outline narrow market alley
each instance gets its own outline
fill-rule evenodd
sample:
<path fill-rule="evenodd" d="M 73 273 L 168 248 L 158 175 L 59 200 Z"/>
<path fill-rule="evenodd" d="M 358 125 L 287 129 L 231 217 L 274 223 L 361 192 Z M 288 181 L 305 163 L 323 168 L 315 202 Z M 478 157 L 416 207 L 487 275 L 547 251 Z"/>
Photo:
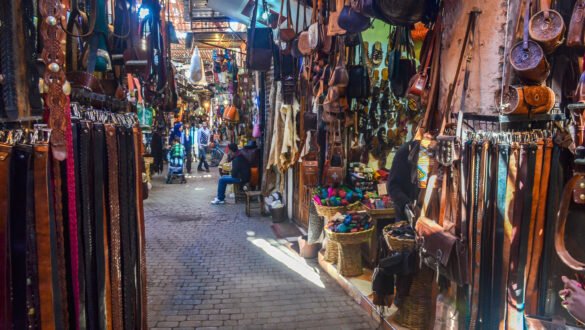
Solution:
<path fill-rule="evenodd" d="M 377 326 L 363 309 L 350 298 L 337 283 L 321 270 L 315 261 L 307 261 L 293 253 L 276 239 L 271 227 L 270 218 L 256 216 L 246 217 L 242 204 L 234 205 L 232 197 L 225 205 L 213 206 L 208 203 L 215 195 L 217 180 L 216 174 L 196 174 L 183 185 L 164 185 L 163 176 L 154 176 L 150 198 L 145 201 L 146 233 L 148 276 L 148 321 L 151 329 L 192 329 L 205 327 L 227 329 L 371 329 Z"/>

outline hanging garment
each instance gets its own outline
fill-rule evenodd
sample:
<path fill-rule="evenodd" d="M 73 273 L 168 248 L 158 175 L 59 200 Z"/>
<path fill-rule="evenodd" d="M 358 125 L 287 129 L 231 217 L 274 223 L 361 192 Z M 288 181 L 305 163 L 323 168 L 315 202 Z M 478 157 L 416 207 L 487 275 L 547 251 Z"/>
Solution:
<path fill-rule="evenodd" d="M 270 147 L 270 151 L 267 163 L 267 169 L 271 169 L 271 166 L 276 166 L 280 172 L 281 168 L 279 165 L 280 163 L 279 154 L 282 148 L 285 120 L 284 120 L 282 111 L 280 111 L 282 104 L 281 82 L 277 82 L 275 107 L 273 127 Z"/>
<path fill-rule="evenodd" d="M 282 105 L 281 112 L 284 117 L 284 125 L 283 140 L 279 159 L 280 167 L 282 173 L 286 172 L 292 165 L 293 167 L 297 155 L 300 151 L 298 149 L 298 143 L 300 140 L 296 127 L 295 119 L 300 111 L 300 105 L 295 98 L 293 105 Z"/>

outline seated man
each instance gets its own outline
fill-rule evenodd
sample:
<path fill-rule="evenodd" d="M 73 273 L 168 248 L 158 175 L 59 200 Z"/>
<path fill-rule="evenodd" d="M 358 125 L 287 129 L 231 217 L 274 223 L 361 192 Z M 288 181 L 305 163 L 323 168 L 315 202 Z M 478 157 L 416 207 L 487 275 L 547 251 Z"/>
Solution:
<path fill-rule="evenodd" d="M 232 166 L 231 175 L 222 176 L 219 180 L 217 197 L 210 203 L 214 205 L 225 204 L 225 193 L 228 184 L 246 184 L 250 179 L 250 165 L 246 159 L 241 153 L 235 143 L 231 143 L 228 147 L 229 151 L 227 160 L 232 162 Z"/>

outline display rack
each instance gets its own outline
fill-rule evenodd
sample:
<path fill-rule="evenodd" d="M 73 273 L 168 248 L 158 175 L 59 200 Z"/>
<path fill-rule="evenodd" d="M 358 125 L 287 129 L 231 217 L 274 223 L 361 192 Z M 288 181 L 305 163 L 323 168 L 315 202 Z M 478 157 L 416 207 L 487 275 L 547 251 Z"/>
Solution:
<path fill-rule="evenodd" d="M 551 113 L 543 114 L 517 115 L 482 115 L 471 113 L 463 113 L 463 121 L 480 122 L 495 124 L 499 124 L 499 130 L 501 131 L 521 129 L 532 129 L 543 128 L 551 122 L 566 120 L 565 114 L 561 113 L 559 108 L 554 108 Z M 458 116 L 458 114 L 453 114 L 454 118 Z M 585 103 L 583 108 L 585 110 Z M 474 125 L 468 125 L 472 127 Z"/>

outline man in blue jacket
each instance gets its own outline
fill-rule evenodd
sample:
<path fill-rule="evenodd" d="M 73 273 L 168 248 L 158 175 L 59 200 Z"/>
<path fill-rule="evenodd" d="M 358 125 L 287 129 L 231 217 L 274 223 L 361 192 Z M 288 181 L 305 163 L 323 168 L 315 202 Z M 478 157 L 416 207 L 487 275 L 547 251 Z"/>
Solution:
<path fill-rule="evenodd" d="M 237 144 L 231 142 L 228 146 L 229 151 L 228 155 L 228 159 L 232 164 L 231 175 L 223 176 L 219 179 L 217 197 L 210 204 L 217 205 L 225 204 L 225 193 L 228 184 L 244 184 L 250 181 L 250 165 L 248 161 L 238 149 Z"/>

